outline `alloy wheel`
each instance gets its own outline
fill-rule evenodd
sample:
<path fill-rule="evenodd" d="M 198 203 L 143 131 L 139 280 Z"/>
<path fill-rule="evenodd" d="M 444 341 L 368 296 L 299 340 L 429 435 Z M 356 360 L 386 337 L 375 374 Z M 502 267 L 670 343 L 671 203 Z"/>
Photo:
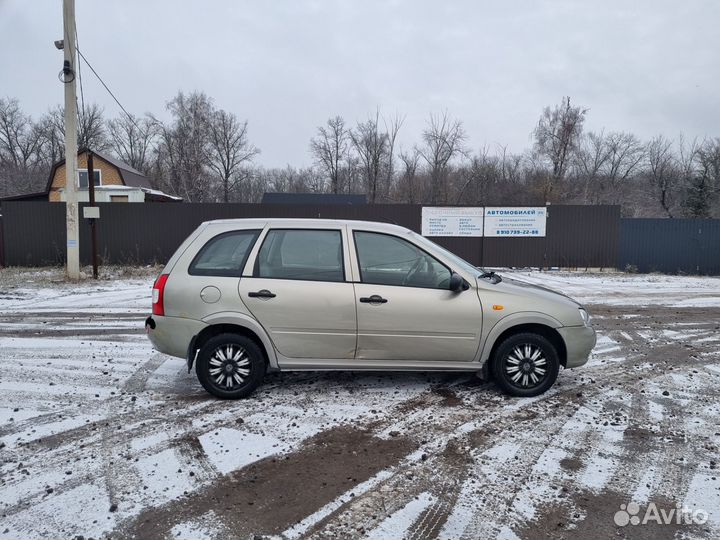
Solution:
<path fill-rule="evenodd" d="M 504 364 L 504 369 L 509 383 L 521 389 L 527 389 L 535 387 L 542 383 L 547 375 L 547 361 L 541 348 L 536 345 L 526 343 L 514 347 L 510 353 L 506 356 Z"/>
<path fill-rule="evenodd" d="M 251 365 L 249 356 L 244 348 L 236 344 L 228 344 L 217 347 L 213 352 L 209 361 L 209 379 L 213 385 L 220 389 L 228 391 L 236 389 L 243 385 L 250 374 Z"/>

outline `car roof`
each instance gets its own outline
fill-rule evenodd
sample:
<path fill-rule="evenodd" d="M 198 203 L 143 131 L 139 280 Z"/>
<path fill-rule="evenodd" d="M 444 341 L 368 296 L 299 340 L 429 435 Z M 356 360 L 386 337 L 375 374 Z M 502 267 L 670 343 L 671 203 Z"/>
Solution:
<path fill-rule="evenodd" d="M 340 219 L 269 218 L 242 218 L 238 219 L 222 219 L 205 222 L 208 225 L 218 225 L 227 228 L 235 227 L 242 228 L 263 227 L 267 224 L 273 227 L 313 227 L 342 226 L 347 225 L 354 229 L 362 229 L 381 232 L 393 232 L 397 234 L 408 233 L 410 230 L 404 227 L 389 223 L 369 221 Z"/>

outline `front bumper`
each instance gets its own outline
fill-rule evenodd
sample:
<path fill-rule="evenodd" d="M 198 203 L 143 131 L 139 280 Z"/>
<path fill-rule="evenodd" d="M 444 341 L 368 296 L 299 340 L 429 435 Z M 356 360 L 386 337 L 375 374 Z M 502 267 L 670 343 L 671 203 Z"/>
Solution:
<path fill-rule="evenodd" d="M 572 368 L 584 365 L 588 360 L 590 354 L 596 343 L 596 334 L 594 329 L 590 326 L 573 326 L 569 327 L 562 327 L 557 329 L 565 343 L 567 355 L 565 368 Z"/>
<path fill-rule="evenodd" d="M 208 324 L 197 320 L 178 317 L 172 317 L 153 315 L 146 320 L 145 328 L 149 339 L 156 350 L 169 355 L 181 358 L 186 358 L 191 340 L 205 328 Z"/>

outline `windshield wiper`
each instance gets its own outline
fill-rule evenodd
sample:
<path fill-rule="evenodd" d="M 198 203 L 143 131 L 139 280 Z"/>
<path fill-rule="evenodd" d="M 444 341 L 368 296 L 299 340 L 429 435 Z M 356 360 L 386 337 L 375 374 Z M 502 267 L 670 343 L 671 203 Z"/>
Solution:
<path fill-rule="evenodd" d="M 485 272 L 478 277 L 483 278 L 489 278 L 495 284 L 496 284 L 502 281 L 502 277 L 494 272 L 495 271 L 491 271 L 489 272 Z"/>

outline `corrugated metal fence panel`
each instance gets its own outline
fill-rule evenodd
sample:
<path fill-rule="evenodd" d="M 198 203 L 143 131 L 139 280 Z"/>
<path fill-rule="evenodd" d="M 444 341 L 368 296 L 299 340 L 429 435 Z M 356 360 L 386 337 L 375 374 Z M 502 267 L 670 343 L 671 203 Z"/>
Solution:
<path fill-rule="evenodd" d="M 191 231 L 204 221 L 228 218 L 339 218 L 387 222 L 396 224 L 421 232 L 421 205 L 279 205 L 195 203 L 172 204 L 162 203 L 131 204 L 99 203 L 101 217 L 98 223 L 99 253 L 104 264 L 113 264 L 165 262 Z M 485 238 L 433 237 L 434 241 L 476 265 L 499 266 L 614 266 L 617 256 L 619 212 L 618 207 L 552 206 L 549 210 L 547 238 Z M 63 263 L 65 238 L 64 204 L 36 202 L 7 202 L 2 204 L 7 214 L 5 221 L 6 261 L 8 265 L 35 265 Z M 80 219 L 81 260 L 85 265 L 90 261 L 89 226 L 86 220 Z"/>
<path fill-rule="evenodd" d="M 697 273 L 712 275 L 720 275 L 720 220 L 716 219 L 714 220 L 703 220 L 698 230 L 699 244 L 698 268 Z"/>
<path fill-rule="evenodd" d="M 19 201 L 6 201 L 0 206 L 3 222 L 5 264 L 9 266 L 42 266 L 62 264 L 65 259 L 66 230 L 65 221 L 65 205 L 39 202 Z"/>
<path fill-rule="evenodd" d="M 547 210 L 551 213 L 548 218 L 547 247 L 548 266 L 571 267 L 615 267 L 619 251 L 620 217 L 620 206 L 595 206 L 567 205 L 569 206 L 550 206 Z"/>
<path fill-rule="evenodd" d="M 419 228 L 418 210 L 404 205 L 390 205 L 381 207 L 294 205 L 268 205 L 225 203 L 197 203 L 177 204 L 155 203 L 137 204 L 99 203 L 101 218 L 98 224 L 98 249 L 103 261 L 112 264 L 165 262 L 188 235 L 202 222 L 215 219 L 246 218 L 340 218 L 390 222 L 415 229 Z M 87 225 L 81 225 L 81 257 L 84 263 L 89 263 L 90 243 Z"/>
<path fill-rule="evenodd" d="M 634 266 L 641 272 L 687 273 L 716 275 L 720 274 L 720 220 L 702 219 L 621 219 L 621 236 L 619 268 L 623 269 L 629 266 Z"/>

